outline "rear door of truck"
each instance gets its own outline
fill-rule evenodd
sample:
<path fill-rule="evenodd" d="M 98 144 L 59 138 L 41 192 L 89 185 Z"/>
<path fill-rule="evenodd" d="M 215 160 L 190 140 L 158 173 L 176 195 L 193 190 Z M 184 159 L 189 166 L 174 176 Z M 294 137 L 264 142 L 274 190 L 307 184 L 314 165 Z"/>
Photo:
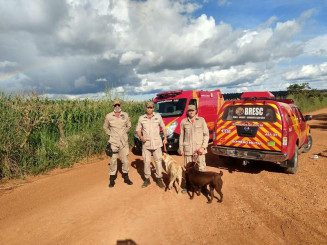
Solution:
<path fill-rule="evenodd" d="M 269 102 L 256 102 L 238 101 L 234 103 L 229 102 L 222 107 L 218 116 L 216 136 L 217 141 L 217 145 L 254 149 L 277 151 L 281 151 L 282 145 L 282 122 L 277 103 Z"/>

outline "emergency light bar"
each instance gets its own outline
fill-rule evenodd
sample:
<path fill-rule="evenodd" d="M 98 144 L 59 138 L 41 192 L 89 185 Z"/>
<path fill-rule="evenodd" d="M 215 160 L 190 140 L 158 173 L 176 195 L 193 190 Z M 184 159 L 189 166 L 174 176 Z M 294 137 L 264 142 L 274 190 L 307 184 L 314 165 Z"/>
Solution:
<path fill-rule="evenodd" d="M 270 92 L 266 91 L 261 91 L 263 92 L 245 92 L 241 95 L 241 99 L 248 100 L 273 100 L 284 103 L 289 104 L 293 104 L 294 102 L 294 100 L 292 99 L 276 99 L 274 95 Z"/>
<path fill-rule="evenodd" d="M 245 92 L 241 95 L 241 99 L 274 99 L 275 97 L 271 92 L 265 91 L 261 91 L 263 92 Z"/>
<path fill-rule="evenodd" d="M 182 93 L 184 91 L 182 90 L 175 90 L 177 91 L 172 91 L 159 93 L 156 95 L 160 98 L 162 98 L 173 97 Z"/>

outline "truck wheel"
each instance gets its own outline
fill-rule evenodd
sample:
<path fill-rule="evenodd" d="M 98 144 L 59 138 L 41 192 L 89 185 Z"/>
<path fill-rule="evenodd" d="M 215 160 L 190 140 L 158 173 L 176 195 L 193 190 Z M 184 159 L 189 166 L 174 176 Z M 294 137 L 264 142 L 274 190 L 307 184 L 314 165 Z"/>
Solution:
<path fill-rule="evenodd" d="M 303 147 L 303 151 L 304 153 L 309 152 L 312 147 L 312 137 L 310 133 L 308 136 L 307 142 Z"/>
<path fill-rule="evenodd" d="M 294 153 L 292 158 L 286 161 L 287 163 L 287 167 L 285 168 L 285 172 L 289 174 L 295 174 L 297 172 L 298 166 L 298 147 L 296 144 L 295 147 Z"/>

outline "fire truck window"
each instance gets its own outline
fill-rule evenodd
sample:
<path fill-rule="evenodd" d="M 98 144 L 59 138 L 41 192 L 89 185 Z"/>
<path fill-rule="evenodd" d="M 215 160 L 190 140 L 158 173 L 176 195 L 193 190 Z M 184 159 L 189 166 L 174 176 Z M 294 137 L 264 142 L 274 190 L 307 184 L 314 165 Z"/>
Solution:
<path fill-rule="evenodd" d="M 299 114 L 301 119 L 303 120 L 301 121 L 305 121 L 304 117 L 300 110 L 297 108 Z"/>
<path fill-rule="evenodd" d="M 288 111 L 284 109 L 283 110 L 284 116 L 288 124 L 290 123 L 290 119 L 291 117 Z"/>
<path fill-rule="evenodd" d="M 170 99 L 166 100 L 158 101 L 155 102 L 155 111 L 161 115 L 163 117 L 172 117 L 181 116 L 185 110 L 187 99 L 183 98 L 181 99 Z"/>
<path fill-rule="evenodd" d="M 296 120 L 300 121 L 300 116 L 297 108 L 296 107 L 292 107 L 293 113 L 294 116 Z"/>
<path fill-rule="evenodd" d="M 238 106 L 230 106 L 226 108 L 222 117 L 223 120 L 228 121 L 249 121 L 268 122 L 274 122 L 277 120 L 275 111 L 272 107 L 264 105 L 240 105 Z"/>

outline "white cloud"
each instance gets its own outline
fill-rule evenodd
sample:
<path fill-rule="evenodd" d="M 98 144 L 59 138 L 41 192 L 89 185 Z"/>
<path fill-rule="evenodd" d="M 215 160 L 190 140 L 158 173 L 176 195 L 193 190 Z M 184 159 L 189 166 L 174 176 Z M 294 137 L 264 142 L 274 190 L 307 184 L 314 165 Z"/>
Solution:
<path fill-rule="evenodd" d="M 286 80 L 306 80 L 304 79 L 311 80 L 327 80 L 327 62 L 326 62 L 319 65 L 307 65 L 303 66 L 299 69 L 298 70 L 289 72 L 284 75 L 284 76 Z"/>
<path fill-rule="evenodd" d="M 193 14 L 202 7 L 200 3 L 193 1 L 148 0 L 144 1 L 116 0 L 70 0 L 46 1 L 36 0 L 28 3 L 24 0 L 0 1 L 0 67 L 1 77 L 6 81 L 0 83 L 0 88 L 16 91 L 20 88 L 35 88 L 48 94 L 98 94 L 104 91 L 109 83 L 118 92 L 131 94 L 144 93 L 152 94 L 157 91 L 175 89 L 199 89 L 223 88 L 227 91 L 234 89 L 279 88 L 284 86 L 281 80 L 314 79 L 325 79 L 325 62 L 320 60 L 326 57 L 327 35 L 311 38 L 299 38 L 303 33 L 305 22 L 313 15 L 313 10 L 306 11 L 299 18 L 277 21 L 277 16 L 269 16 L 266 21 L 256 28 L 245 30 L 235 29 L 229 24 L 204 14 L 197 17 Z M 300 68 L 289 63 L 295 59 L 313 58 L 317 58 L 315 65 L 309 61 Z M 228 0 L 217 1 L 221 6 L 231 4 Z M 9 76 L 14 69 L 18 71 L 16 77 Z M 52 65 L 42 66 L 48 63 Z"/>

